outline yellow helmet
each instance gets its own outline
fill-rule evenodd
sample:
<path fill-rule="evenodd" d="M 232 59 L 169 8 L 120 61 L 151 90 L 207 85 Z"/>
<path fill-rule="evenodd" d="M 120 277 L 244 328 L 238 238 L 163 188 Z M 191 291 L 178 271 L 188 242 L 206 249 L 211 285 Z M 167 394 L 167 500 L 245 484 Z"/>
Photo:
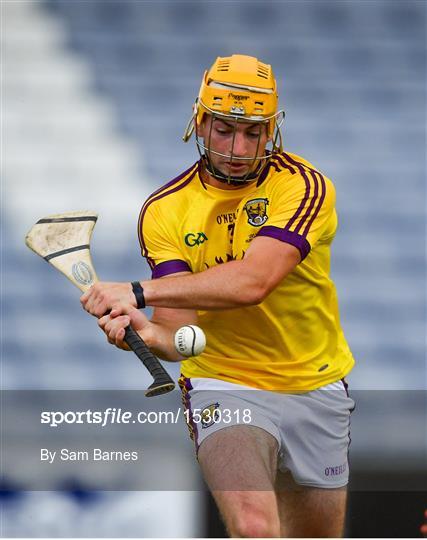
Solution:
<path fill-rule="evenodd" d="M 260 62 L 257 58 L 244 55 L 233 55 L 229 57 L 218 57 L 212 67 L 204 75 L 197 101 L 197 124 L 201 123 L 204 113 L 209 112 L 256 121 L 261 121 L 269 119 L 269 137 L 273 135 L 278 103 L 277 85 L 270 65 Z"/>
<path fill-rule="evenodd" d="M 201 143 L 196 130 L 196 144 L 200 154 L 204 158 L 210 173 L 219 179 L 237 183 L 255 178 L 260 173 L 262 163 L 266 164 L 273 153 L 282 152 L 282 140 L 280 130 L 284 117 L 284 111 L 278 111 L 278 98 L 276 81 L 271 66 L 260 61 L 256 57 L 236 54 L 228 57 L 218 57 L 210 69 L 205 71 L 199 93 L 193 108 L 193 114 L 186 128 L 183 138 L 185 142 L 189 140 L 193 132 L 202 122 L 205 114 L 209 114 L 215 118 L 223 118 L 232 119 L 236 122 L 258 122 L 266 124 L 268 137 L 271 146 L 264 155 L 255 155 L 252 162 L 259 165 L 254 171 L 242 178 L 226 176 L 213 168 L 209 155 L 218 153 L 212 150 L 209 145 Z M 232 158 L 233 149 L 231 155 L 226 157 Z"/>

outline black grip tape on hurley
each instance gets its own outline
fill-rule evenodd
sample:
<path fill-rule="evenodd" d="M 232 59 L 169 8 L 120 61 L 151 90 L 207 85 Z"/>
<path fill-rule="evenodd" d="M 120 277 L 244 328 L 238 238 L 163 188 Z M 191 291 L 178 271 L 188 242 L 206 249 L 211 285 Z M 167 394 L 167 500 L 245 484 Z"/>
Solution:
<path fill-rule="evenodd" d="M 126 343 L 138 357 L 153 377 L 154 381 L 145 394 L 150 397 L 171 391 L 175 386 L 174 382 L 158 360 L 149 349 L 137 332 L 129 325 L 125 330 L 125 336 L 124 340 Z"/>

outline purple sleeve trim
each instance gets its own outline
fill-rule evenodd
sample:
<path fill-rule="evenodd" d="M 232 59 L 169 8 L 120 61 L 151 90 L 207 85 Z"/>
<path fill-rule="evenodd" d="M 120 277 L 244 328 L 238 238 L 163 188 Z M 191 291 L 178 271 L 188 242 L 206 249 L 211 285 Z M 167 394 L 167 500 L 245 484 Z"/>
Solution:
<path fill-rule="evenodd" d="M 153 268 L 152 273 L 152 279 L 156 279 L 167 275 L 179 272 L 191 272 L 191 268 L 189 266 L 185 261 L 179 260 L 171 260 L 160 263 Z"/>
<path fill-rule="evenodd" d="M 309 253 L 311 249 L 310 243 L 300 234 L 277 227 L 273 226 L 266 226 L 261 228 L 257 235 L 258 236 L 266 236 L 277 239 L 281 241 L 292 245 L 297 248 L 300 252 L 301 256 L 301 261 L 304 260 Z"/>

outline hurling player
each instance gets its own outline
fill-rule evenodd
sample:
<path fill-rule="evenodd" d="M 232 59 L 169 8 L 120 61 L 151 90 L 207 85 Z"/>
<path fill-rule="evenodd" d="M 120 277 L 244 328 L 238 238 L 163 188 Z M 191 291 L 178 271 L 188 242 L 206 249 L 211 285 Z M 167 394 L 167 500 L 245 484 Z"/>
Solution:
<path fill-rule="evenodd" d="M 152 270 L 152 280 L 140 281 L 138 296 L 144 295 L 146 305 L 155 307 L 151 321 L 139 309 L 131 283 L 99 283 L 82 296 L 83 308 L 99 318 L 109 309 L 113 310 L 99 321 L 110 342 L 124 349 L 124 329 L 130 322 L 155 354 L 169 361 L 182 360 L 174 348 L 173 333 L 184 324 L 197 323 L 206 333 L 207 345 L 203 353 L 182 362 L 181 388 L 198 460 L 231 537 L 335 537 L 343 534 L 348 472 L 349 417 L 354 404 L 347 392 L 344 378 L 355 364 L 340 324 L 336 291 L 329 275 L 330 249 L 337 227 L 334 187 L 330 179 L 304 158 L 283 150 L 280 128 L 285 114 L 279 110 L 276 83 L 271 66 L 251 56 L 234 55 L 217 59 L 205 75 L 183 140 L 188 141 L 193 132 L 201 159 L 150 196 L 142 207 L 139 222 L 139 235 L 142 252 Z"/>

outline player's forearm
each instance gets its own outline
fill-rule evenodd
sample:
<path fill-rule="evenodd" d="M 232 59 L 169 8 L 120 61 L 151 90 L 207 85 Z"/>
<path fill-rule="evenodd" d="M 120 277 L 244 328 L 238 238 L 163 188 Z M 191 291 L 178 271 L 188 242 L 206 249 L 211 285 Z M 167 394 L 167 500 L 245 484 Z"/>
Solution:
<path fill-rule="evenodd" d="M 164 360 L 175 362 L 186 359 L 178 353 L 175 347 L 174 340 L 174 336 L 177 328 L 151 321 L 150 328 L 137 332 L 152 352 L 158 357 Z"/>
<path fill-rule="evenodd" d="M 229 309 L 258 304 L 263 300 L 267 293 L 266 288 L 261 275 L 251 269 L 245 260 L 227 262 L 196 274 L 141 282 L 143 287 L 146 304 L 150 306 L 193 309 L 202 310 Z"/>

